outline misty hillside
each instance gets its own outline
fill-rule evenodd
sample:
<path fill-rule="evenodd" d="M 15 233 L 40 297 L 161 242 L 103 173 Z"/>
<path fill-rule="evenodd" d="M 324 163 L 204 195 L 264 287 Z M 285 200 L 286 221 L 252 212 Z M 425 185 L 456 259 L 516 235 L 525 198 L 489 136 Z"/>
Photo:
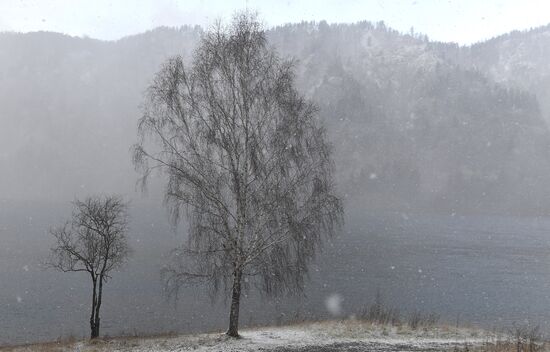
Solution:
<path fill-rule="evenodd" d="M 462 211 L 474 209 L 478 211 L 535 208 L 546 202 L 548 183 L 545 177 L 548 172 L 548 129 L 540 113 L 535 95 L 531 92 L 498 84 L 482 72 L 458 65 L 442 56 L 424 37 L 400 34 L 380 24 L 361 23 L 356 25 L 327 26 L 297 25 L 280 28 L 272 33 L 273 43 L 287 55 L 296 52 L 303 65 L 300 75 L 301 87 L 317 101 L 332 133 L 341 185 L 347 193 L 361 194 L 366 203 L 387 205 L 392 208 L 406 205 L 412 209 L 423 207 Z"/>
<path fill-rule="evenodd" d="M 550 96 L 548 88 L 550 68 L 543 62 L 550 52 L 549 28 L 510 34 L 467 48 L 430 42 L 423 36 L 399 33 L 379 24 L 328 25 L 323 22 L 282 26 L 269 31 L 268 38 L 283 56 L 297 59 L 297 83 L 300 90 L 317 102 L 334 146 L 339 188 L 351 202 L 360 201 L 368 208 L 421 209 L 463 212 L 470 210 L 492 212 L 540 212 L 550 209 L 550 133 L 545 118 L 549 109 L 541 101 Z M 74 195 L 95 192 L 133 193 L 137 176 L 132 167 L 129 149 L 136 140 L 136 124 L 144 90 L 164 60 L 175 53 L 189 57 L 201 34 L 201 28 L 183 27 L 179 29 L 162 28 L 113 42 L 74 38 L 54 33 L 0 34 L 0 117 L 0 163 L 4 166 L 0 178 L 0 198 L 55 199 L 72 199 Z"/>
<path fill-rule="evenodd" d="M 8 167 L 2 173 L 0 192 L 5 199 L 23 196 L 27 198 L 72 199 L 75 194 L 86 194 L 90 192 L 113 192 L 126 193 L 134 190 L 136 176 L 130 161 L 129 149 L 136 140 L 136 123 L 140 113 L 139 104 L 148 82 L 166 57 L 182 52 L 199 37 L 192 31 L 156 31 L 114 43 L 70 37 L 54 33 L 0 34 L 0 75 L 3 83 L 0 87 L 0 114 L 4 126 L 0 131 L 0 162 Z"/>
<path fill-rule="evenodd" d="M 514 31 L 472 46 L 459 48 L 455 45 L 440 45 L 439 48 L 445 57 L 463 66 L 479 70 L 487 75 L 492 79 L 509 87 L 516 87 L 530 92 L 537 95 L 543 115 L 546 121 L 550 121 L 550 66 L 547 61 L 550 56 L 550 24 L 545 26 L 528 31 Z"/>

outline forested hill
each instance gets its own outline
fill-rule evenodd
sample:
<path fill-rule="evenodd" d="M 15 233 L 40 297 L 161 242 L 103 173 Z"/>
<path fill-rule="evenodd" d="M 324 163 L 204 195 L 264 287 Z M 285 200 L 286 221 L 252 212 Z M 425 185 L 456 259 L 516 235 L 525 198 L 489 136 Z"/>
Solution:
<path fill-rule="evenodd" d="M 439 45 L 438 48 L 446 58 L 463 66 L 479 70 L 487 75 L 493 80 L 509 87 L 516 87 L 530 92 L 537 95 L 545 121 L 550 121 L 550 24 L 528 31 L 514 31 L 469 47 L 459 47 L 455 45 Z"/>
<path fill-rule="evenodd" d="M 469 47 L 430 42 L 425 36 L 399 33 L 380 23 L 375 25 L 367 22 L 347 25 L 329 25 L 322 22 L 287 25 L 269 30 L 268 40 L 283 56 L 296 58 L 298 88 L 317 103 L 334 146 L 339 188 L 352 205 L 360 202 L 367 208 L 461 212 L 519 213 L 538 214 L 550 211 L 550 132 L 546 124 L 550 67 L 543 62 L 550 52 L 549 27 L 521 33 L 513 33 Z M 74 38 L 54 33 L 0 34 L 0 166 L 0 198 L 72 199 L 76 195 L 98 192 L 133 193 L 136 176 L 131 163 L 129 149 L 136 140 L 136 125 L 144 89 L 166 57 L 179 53 L 189 58 L 202 32 L 200 28 L 183 27 L 178 29 L 162 28 L 113 42 Z"/>

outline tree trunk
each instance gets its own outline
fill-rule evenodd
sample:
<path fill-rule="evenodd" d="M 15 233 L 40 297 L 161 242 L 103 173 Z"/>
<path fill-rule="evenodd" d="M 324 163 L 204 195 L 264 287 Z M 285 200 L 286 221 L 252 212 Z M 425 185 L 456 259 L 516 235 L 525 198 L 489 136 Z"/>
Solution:
<path fill-rule="evenodd" d="M 91 339 L 94 339 L 99 337 L 99 319 L 94 319 L 93 323 L 91 323 L 92 327 L 91 328 Z"/>
<path fill-rule="evenodd" d="M 229 328 L 226 334 L 232 337 L 239 337 L 238 331 L 239 309 L 240 305 L 241 289 L 241 283 L 242 273 L 241 269 L 235 269 L 233 276 L 232 298 L 231 302 L 229 322 Z"/>
<path fill-rule="evenodd" d="M 99 284 L 96 303 L 95 308 L 95 318 L 94 323 L 95 331 L 92 333 L 93 337 L 91 338 L 95 338 L 99 337 L 100 325 L 100 314 L 99 316 L 100 309 L 102 302 L 102 294 L 103 280 L 104 280 L 103 276 L 100 276 L 99 280 Z"/>
<path fill-rule="evenodd" d="M 90 319 L 91 339 L 97 338 L 99 335 L 99 328 L 96 324 L 97 320 L 96 314 L 97 300 L 97 283 L 96 279 L 92 278 L 93 284 L 92 306 Z"/>

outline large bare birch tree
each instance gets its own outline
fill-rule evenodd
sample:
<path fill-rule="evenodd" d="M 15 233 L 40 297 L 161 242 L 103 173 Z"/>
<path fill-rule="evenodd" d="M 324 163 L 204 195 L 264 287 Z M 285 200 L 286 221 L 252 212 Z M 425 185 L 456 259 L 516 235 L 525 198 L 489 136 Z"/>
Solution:
<path fill-rule="evenodd" d="M 83 272 L 88 274 L 92 282 L 92 299 L 90 319 L 91 339 L 98 338 L 100 329 L 100 309 L 102 304 L 104 283 L 110 278 L 110 274 L 124 264 L 130 252 L 126 237 L 127 227 L 127 206 L 122 199 L 116 196 L 96 196 L 87 198 L 82 201 L 75 201 L 72 219 L 61 226 L 53 228 L 49 231 L 55 237 L 55 243 L 51 250 L 51 255 L 47 263 L 50 267 L 63 272 Z"/>
<path fill-rule="evenodd" d="M 167 288 L 173 293 L 186 283 L 209 283 L 213 293 L 224 291 L 231 297 L 228 336 L 237 337 L 241 290 L 256 287 L 268 294 L 291 293 L 302 289 L 308 263 L 314 256 L 324 237 L 332 235 L 339 227 L 342 217 L 341 201 L 334 193 L 331 147 L 316 113 L 316 107 L 297 92 L 294 86 L 293 62 L 281 59 L 267 43 L 265 34 L 255 15 L 243 13 L 235 15 L 230 26 L 218 24 L 204 34 L 189 66 L 179 56 L 171 58 L 163 65 L 148 89 L 143 115 L 139 123 L 140 142 L 134 148 L 134 163 L 143 176 L 144 185 L 152 171 L 157 169 L 167 176 L 165 200 L 176 223 L 181 214 L 186 214 L 189 222 L 188 241 L 174 252 L 173 261 L 163 272 Z"/>

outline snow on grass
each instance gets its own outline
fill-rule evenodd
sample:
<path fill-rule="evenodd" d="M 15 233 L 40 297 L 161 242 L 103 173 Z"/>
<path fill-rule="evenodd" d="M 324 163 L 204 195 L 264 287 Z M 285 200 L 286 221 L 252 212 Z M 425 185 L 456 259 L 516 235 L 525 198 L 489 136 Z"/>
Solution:
<path fill-rule="evenodd" d="M 489 334 L 477 330 L 460 328 L 440 327 L 413 330 L 407 327 L 383 326 L 355 320 L 308 323 L 278 327 L 265 327 L 242 330 L 240 339 L 229 338 L 222 333 L 216 333 L 147 338 L 121 338 L 60 344 L 53 343 L 24 346 L 7 349 L 0 349 L 0 351 L 19 352 L 33 351 L 60 352 L 70 351 L 91 352 L 117 351 L 122 352 L 162 352 L 191 351 L 202 352 L 225 351 L 268 351 L 272 350 L 283 351 L 308 351 L 310 346 L 312 351 L 324 346 L 353 346 L 361 350 L 394 351 L 418 351 L 450 348 L 462 344 L 480 345 L 492 338 Z"/>

